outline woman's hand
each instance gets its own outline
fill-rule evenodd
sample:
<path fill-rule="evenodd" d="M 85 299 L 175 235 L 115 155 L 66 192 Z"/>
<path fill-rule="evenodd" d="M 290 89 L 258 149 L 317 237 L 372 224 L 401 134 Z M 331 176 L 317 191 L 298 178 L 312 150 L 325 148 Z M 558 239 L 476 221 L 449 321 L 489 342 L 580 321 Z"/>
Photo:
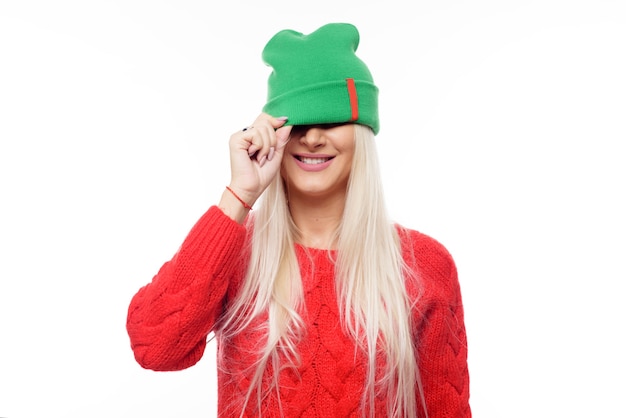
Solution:
<path fill-rule="evenodd" d="M 231 170 L 231 179 L 229 187 L 233 192 L 229 198 L 225 193 L 219 206 L 225 209 L 223 203 L 226 198 L 232 206 L 233 193 L 249 205 L 252 206 L 274 178 L 279 173 L 285 146 L 288 141 L 292 126 L 282 127 L 288 118 L 284 117 L 275 118 L 262 112 L 250 126 L 231 135 L 229 143 Z M 236 202 L 239 206 L 243 206 L 240 202 Z"/>

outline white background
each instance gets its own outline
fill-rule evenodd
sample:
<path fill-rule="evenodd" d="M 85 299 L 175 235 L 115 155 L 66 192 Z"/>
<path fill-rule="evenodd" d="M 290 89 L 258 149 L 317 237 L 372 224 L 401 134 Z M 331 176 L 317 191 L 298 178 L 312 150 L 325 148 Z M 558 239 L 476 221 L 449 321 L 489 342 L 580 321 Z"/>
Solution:
<path fill-rule="evenodd" d="M 173 254 L 196 219 L 218 199 L 229 179 L 227 137 L 252 121 L 264 104 L 267 69 L 259 57 L 265 42 L 278 30 L 288 28 L 307 33 L 330 21 L 354 22 L 361 32 L 360 56 L 367 62 L 380 89 L 381 131 L 378 138 L 390 211 L 395 220 L 441 240 L 456 258 L 465 302 L 473 412 L 476 418 L 541 417 L 625 417 L 624 303 L 625 255 L 626 7 L 623 1 L 459 1 L 415 2 L 395 0 L 380 2 L 352 1 L 36 1 L 3 0 L 0 9 L 0 417 L 20 418 L 137 417 L 215 417 L 214 343 L 197 366 L 182 372 L 158 373 L 141 369 L 134 361 L 124 325 L 129 299 Z"/>

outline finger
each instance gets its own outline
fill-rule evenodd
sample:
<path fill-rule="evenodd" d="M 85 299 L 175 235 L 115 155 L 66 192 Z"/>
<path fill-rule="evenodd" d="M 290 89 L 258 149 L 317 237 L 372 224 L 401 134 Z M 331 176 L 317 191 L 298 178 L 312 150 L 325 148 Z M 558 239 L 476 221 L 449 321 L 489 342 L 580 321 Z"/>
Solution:
<path fill-rule="evenodd" d="M 276 162 L 279 166 L 283 156 L 286 145 L 290 139 L 290 134 L 293 126 L 287 126 L 279 128 L 275 131 L 276 139 L 276 146 L 271 148 L 270 149 L 270 153 L 267 159 L 269 163 L 269 161 Z"/>
<path fill-rule="evenodd" d="M 275 129 L 276 129 L 284 125 L 288 119 L 288 118 L 289 117 L 285 116 L 274 117 L 266 113 L 262 113 L 255 119 L 255 124 L 258 122 L 266 122 L 270 124 Z"/>
<path fill-rule="evenodd" d="M 249 156 L 253 155 L 262 147 L 262 143 L 258 136 L 254 134 L 256 129 L 254 126 L 249 126 L 238 132 L 234 133 L 231 137 L 231 144 L 238 149 L 243 150 L 247 152 Z"/>
<path fill-rule="evenodd" d="M 279 128 L 276 130 L 277 144 L 277 148 L 280 149 L 284 148 L 289 141 L 292 128 L 292 126 L 286 126 Z"/>
<path fill-rule="evenodd" d="M 267 132 L 267 138 L 269 138 L 269 148 L 264 148 L 260 150 L 257 156 L 259 161 L 264 163 L 266 158 L 270 162 L 273 158 L 276 150 L 280 145 L 278 142 L 285 139 L 277 134 L 277 130 L 284 126 L 288 118 L 284 116 L 274 118 L 267 114 L 263 113 L 257 118 L 257 121 L 269 122 L 269 126 Z M 263 144 L 268 144 L 265 140 Z"/>
<path fill-rule="evenodd" d="M 275 118 L 262 112 L 256 119 L 252 125 L 246 127 L 240 131 L 238 136 L 245 141 L 239 146 L 246 149 L 250 157 L 257 160 L 260 164 L 264 160 L 273 158 L 274 152 L 278 145 L 278 140 L 276 134 L 276 130 L 283 126 L 287 122 L 288 117 L 279 117 Z"/>
<path fill-rule="evenodd" d="M 256 159 L 262 167 L 270 156 L 270 152 L 274 152 L 271 150 L 276 148 L 276 134 L 274 129 L 271 125 L 266 123 L 259 127 L 258 131 L 261 141 L 261 146 L 256 155 Z"/>
<path fill-rule="evenodd" d="M 254 124 L 245 128 L 240 132 L 238 134 L 242 141 L 240 146 L 248 151 L 248 157 L 255 158 L 258 160 L 268 153 L 269 146 L 267 144 L 268 138 L 268 134 L 274 130 L 267 127 L 268 122 L 257 119 Z"/>
<path fill-rule="evenodd" d="M 277 129 L 283 126 L 287 122 L 288 118 L 287 116 L 282 116 L 275 118 L 271 118 L 271 123 L 274 129 Z"/>

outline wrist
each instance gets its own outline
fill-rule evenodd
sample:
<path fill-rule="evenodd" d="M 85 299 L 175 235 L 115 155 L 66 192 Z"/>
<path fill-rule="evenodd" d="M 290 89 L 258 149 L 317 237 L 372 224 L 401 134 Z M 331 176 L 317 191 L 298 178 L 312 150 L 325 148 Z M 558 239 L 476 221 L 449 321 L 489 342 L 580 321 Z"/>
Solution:
<path fill-rule="evenodd" d="M 248 196 L 244 193 L 240 192 L 234 187 L 227 186 L 222 194 L 222 196 L 218 206 L 225 214 L 238 223 L 242 224 L 250 210 L 252 210 L 252 204 L 249 204 L 242 196 Z"/>
<path fill-rule="evenodd" d="M 242 193 L 234 190 L 233 189 L 233 188 L 229 186 L 226 186 L 226 190 L 230 192 L 242 205 L 245 209 L 250 210 L 252 210 L 252 205 L 247 203 L 247 202 L 243 197 L 242 199 L 241 195 L 247 196 Z"/>

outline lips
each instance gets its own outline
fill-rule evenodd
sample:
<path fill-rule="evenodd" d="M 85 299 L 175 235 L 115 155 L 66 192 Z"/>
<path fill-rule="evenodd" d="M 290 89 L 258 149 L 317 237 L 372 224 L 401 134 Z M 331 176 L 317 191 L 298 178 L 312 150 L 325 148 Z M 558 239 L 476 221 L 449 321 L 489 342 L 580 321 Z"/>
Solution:
<path fill-rule="evenodd" d="M 300 157 L 296 156 L 297 159 L 302 162 L 306 164 L 321 164 L 326 162 L 331 159 L 330 158 L 324 157 Z"/>
<path fill-rule="evenodd" d="M 328 167 L 332 162 L 333 156 L 323 155 L 293 155 L 297 166 L 306 171 L 312 171 L 310 172 L 320 171 Z"/>

